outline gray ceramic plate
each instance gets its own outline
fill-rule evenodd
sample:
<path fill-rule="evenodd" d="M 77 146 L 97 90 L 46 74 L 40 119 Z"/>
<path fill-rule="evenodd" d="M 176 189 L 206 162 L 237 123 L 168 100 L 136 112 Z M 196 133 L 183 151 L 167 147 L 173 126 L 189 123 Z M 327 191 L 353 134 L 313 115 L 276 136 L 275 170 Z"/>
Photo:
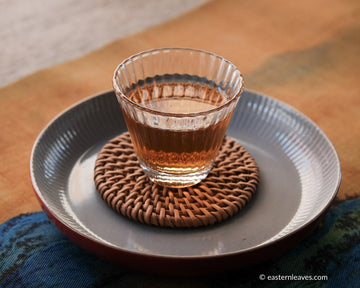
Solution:
<path fill-rule="evenodd" d="M 93 180 L 93 169 L 97 154 L 106 141 L 127 130 L 120 109 L 113 92 L 108 92 L 88 98 L 71 107 L 53 120 L 40 134 L 34 145 L 31 157 L 31 177 L 36 194 L 44 210 L 55 225 L 74 242 L 99 256 L 128 267 L 148 271 L 173 274 L 197 274 L 243 268 L 268 259 L 290 248 L 312 231 L 336 194 L 340 183 L 341 174 L 338 156 L 332 144 L 323 132 L 311 121 L 293 108 L 268 97 L 246 90 L 241 97 L 226 135 L 235 139 L 249 151 L 258 163 L 260 170 L 260 182 L 256 195 L 242 212 L 219 225 L 197 229 L 168 229 L 151 227 L 128 220 L 108 207 L 96 192 Z"/>

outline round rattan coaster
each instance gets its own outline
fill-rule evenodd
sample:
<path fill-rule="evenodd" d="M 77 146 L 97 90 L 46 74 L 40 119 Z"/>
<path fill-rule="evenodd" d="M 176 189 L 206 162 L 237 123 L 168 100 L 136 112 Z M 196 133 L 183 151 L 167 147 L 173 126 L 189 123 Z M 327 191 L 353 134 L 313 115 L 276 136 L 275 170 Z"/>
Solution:
<path fill-rule="evenodd" d="M 259 181 L 259 170 L 255 161 L 243 147 L 230 138 L 226 137 L 215 161 L 214 166 L 205 180 L 191 187 L 183 188 L 169 188 L 158 185 L 150 181 L 139 166 L 128 131 L 108 142 L 100 151 L 95 164 L 94 177 L 96 187 L 103 200 L 113 209 L 124 216 L 139 222 L 151 225 L 167 227 L 196 227 L 219 223 L 239 212 L 250 200 L 255 192 Z"/>

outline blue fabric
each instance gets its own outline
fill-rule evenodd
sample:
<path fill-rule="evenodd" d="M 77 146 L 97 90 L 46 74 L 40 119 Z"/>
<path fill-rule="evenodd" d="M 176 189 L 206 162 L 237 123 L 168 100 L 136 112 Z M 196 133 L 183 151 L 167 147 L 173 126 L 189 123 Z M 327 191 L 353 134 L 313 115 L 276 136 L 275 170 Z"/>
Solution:
<path fill-rule="evenodd" d="M 277 259 L 258 265 L 247 271 L 214 276 L 185 278 L 165 277 L 147 274 L 112 265 L 92 255 L 73 244 L 52 225 L 43 212 L 20 215 L 0 225 L 0 287 L 108 287 L 241 287 L 360 287 L 360 198 L 337 204 L 329 210 L 322 224 L 313 235 Z M 327 276 L 328 280 L 293 280 L 298 276 L 302 277 Z M 280 280 L 280 277 L 293 277 L 292 280 Z M 259 280 L 263 276 L 266 280 Z"/>

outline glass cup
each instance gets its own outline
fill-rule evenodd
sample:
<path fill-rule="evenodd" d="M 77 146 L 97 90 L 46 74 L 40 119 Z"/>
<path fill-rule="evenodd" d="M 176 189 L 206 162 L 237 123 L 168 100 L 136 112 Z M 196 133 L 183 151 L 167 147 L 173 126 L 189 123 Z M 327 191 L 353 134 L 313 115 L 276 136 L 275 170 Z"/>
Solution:
<path fill-rule="evenodd" d="M 243 88 L 243 79 L 239 71 L 233 64 L 221 57 L 211 53 L 199 50 L 186 48 L 160 48 L 139 53 L 126 59 L 116 68 L 113 78 L 113 86 L 123 113 L 140 165 L 152 181 L 163 186 L 174 187 L 185 187 L 193 185 L 205 179 L 211 169 L 215 158 L 222 144 L 230 120 Z"/>

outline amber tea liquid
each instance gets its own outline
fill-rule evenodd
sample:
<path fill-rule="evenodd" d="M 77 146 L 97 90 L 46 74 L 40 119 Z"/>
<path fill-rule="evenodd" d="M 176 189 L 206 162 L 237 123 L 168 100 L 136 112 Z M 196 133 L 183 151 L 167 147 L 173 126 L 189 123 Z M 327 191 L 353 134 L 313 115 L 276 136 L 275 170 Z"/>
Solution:
<path fill-rule="evenodd" d="M 220 113 L 215 109 L 227 101 L 226 95 L 219 88 L 199 82 L 193 83 L 188 81 L 185 82 L 168 82 L 160 83 L 153 81 L 147 84 L 144 80 L 142 85 L 133 85 L 133 89 L 128 89 L 127 98 L 145 108 L 140 114 L 133 109 L 123 109 L 125 120 L 131 136 L 134 147 L 141 165 L 153 181 L 175 187 L 190 186 L 182 184 L 181 175 L 187 178 L 191 175 L 196 176 L 193 184 L 199 181 L 199 173 L 204 175 L 204 179 L 211 168 L 212 163 L 222 143 L 232 113 L 223 113 L 216 117 L 211 117 L 212 113 Z M 166 175 L 179 175 L 179 179 L 169 185 Z M 154 112 L 147 112 L 146 107 Z"/>

